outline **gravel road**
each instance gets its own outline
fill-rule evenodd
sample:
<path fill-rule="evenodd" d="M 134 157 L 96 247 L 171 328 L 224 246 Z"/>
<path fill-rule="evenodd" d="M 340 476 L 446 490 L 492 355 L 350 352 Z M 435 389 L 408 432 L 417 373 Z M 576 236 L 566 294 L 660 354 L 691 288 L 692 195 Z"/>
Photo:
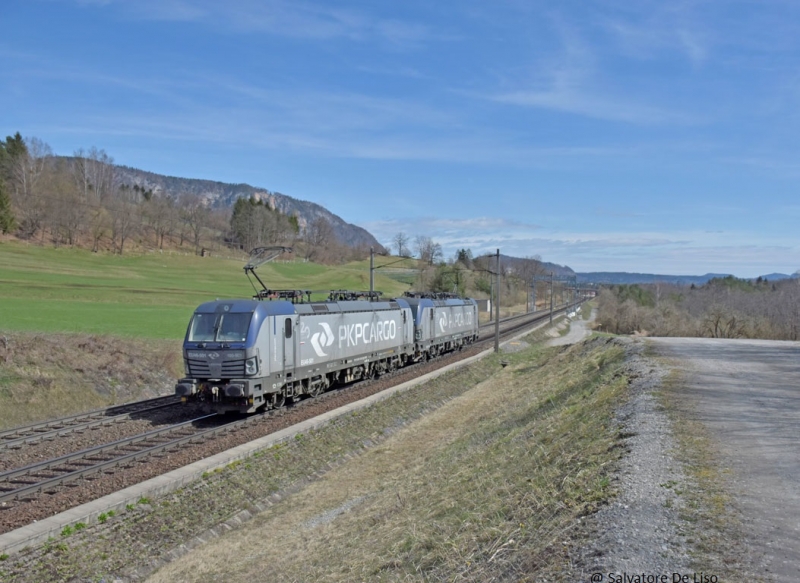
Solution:
<path fill-rule="evenodd" d="M 646 341 L 656 352 L 681 370 L 681 392 L 693 405 L 691 414 L 706 427 L 719 455 L 718 463 L 730 472 L 727 486 L 747 526 L 746 539 L 755 556 L 754 571 L 777 582 L 800 581 L 800 421 L 800 342 L 682 338 L 653 338 Z"/>
<path fill-rule="evenodd" d="M 721 489 L 729 494 L 735 514 L 744 526 L 743 540 L 721 542 L 722 546 L 709 552 L 728 554 L 742 569 L 741 575 L 761 580 L 787 582 L 800 580 L 800 400 L 800 342 L 687 338 L 618 339 L 628 346 L 628 372 L 631 378 L 630 400 L 617 414 L 627 449 L 616 474 L 614 501 L 575 529 L 583 543 L 573 550 L 576 580 L 612 581 L 621 574 L 662 575 L 684 574 L 694 578 L 698 567 L 697 547 L 691 531 L 697 527 L 684 521 L 686 500 L 679 492 L 696 487 L 676 455 L 675 422 L 698 422 L 705 428 L 717 458 L 711 460 L 726 477 Z M 655 397 L 670 373 L 678 373 L 676 390 L 685 404 L 671 421 Z M 548 341 L 551 346 L 577 342 L 586 334 L 584 322 L 577 320 L 565 336 Z"/>

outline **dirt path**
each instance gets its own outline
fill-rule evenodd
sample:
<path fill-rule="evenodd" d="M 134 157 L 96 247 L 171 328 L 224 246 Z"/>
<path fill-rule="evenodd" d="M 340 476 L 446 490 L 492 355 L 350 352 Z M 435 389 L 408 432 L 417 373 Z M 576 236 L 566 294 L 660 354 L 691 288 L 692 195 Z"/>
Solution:
<path fill-rule="evenodd" d="M 595 320 L 596 312 L 594 309 L 589 319 L 585 321 L 579 314 L 575 319 L 562 321 L 552 330 L 556 334 L 566 326 L 569 326 L 569 331 L 566 335 L 554 338 L 548 341 L 548 346 L 557 346 L 570 345 L 579 342 L 591 334 L 590 324 Z"/>
<path fill-rule="evenodd" d="M 792 582 L 800 579 L 800 342 L 679 338 L 660 338 L 647 340 L 659 356 L 667 357 L 681 372 L 681 389 L 693 405 L 694 417 L 707 428 L 720 454 L 719 465 L 730 470 L 730 491 L 737 503 L 747 526 L 746 536 L 761 564 L 753 566 L 764 575 L 779 581 Z"/>

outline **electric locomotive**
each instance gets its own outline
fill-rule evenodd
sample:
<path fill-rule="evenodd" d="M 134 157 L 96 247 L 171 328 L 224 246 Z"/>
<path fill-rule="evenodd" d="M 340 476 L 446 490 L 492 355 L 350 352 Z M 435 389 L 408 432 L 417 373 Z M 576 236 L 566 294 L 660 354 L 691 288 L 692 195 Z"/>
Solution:
<path fill-rule="evenodd" d="M 204 402 L 215 412 L 227 411 L 245 413 L 282 406 L 286 400 L 306 395 L 317 395 L 333 385 L 376 376 L 403 366 L 414 354 L 414 329 L 411 309 L 406 301 L 398 299 L 389 301 L 331 301 L 294 304 L 288 301 L 220 300 L 204 303 L 196 309 L 188 328 L 183 347 L 186 376 L 176 385 L 176 394 L 189 400 Z"/>
<path fill-rule="evenodd" d="M 268 290 L 255 273 L 258 262 L 251 259 L 244 271 L 254 276 L 262 286 L 252 300 L 235 299 L 206 302 L 197 308 L 189 324 L 183 346 L 185 376 L 176 384 L 175 391 L 184 401 L 201 402 L 211 411 L 246 413 L 280 407 L 289 399 L 317 395 L 334 385 L 382 375 L 403 366 L 463 347 L 477 339 L 478 324 L 477 303 L 473 300 L 435 294 L 409 294 L 402 298 L 381 300 L 379 292 L 332 292 L 326 301 L 313 302 L 309 291 L 297 290 Z M 263 261 L 267 247 L 253 251 Z"/>

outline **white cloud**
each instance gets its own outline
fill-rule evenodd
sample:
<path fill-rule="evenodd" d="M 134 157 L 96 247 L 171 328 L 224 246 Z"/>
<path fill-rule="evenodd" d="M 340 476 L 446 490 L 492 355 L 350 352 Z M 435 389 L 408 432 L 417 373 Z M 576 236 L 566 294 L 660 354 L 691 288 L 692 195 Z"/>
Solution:
<path fill-rule="evenodd" d="M 604 16 L 598 19 L 600 27 L 611 35 L 616 46 L 626 57 L 638 60 L 649 60 L 676 52 L 683 55 L 694 67 L 699 67 L 708 60 L 712 43 L 711 36 L 711 27 L 706 26 L 685 4 L 656 2 L 644 5 L 630 4 L 626 15 Z"/>
<path fill-rule="evenodd" d="M 373 17 L 359 9 L 344 7 L 344 3 L 302 0 L 239 0 L 231 2 L 221 2 L 217 0 L 138 0 L 134 2 L 125 2 L 121 0 L 77 0 L 80 5 L 108 7 L 114 4 L 124 13 L 136 19 L 195 23 L 210 27 L 220 32 L 237 33 L 265 33 L 285 37 L 324 40 L 340 38 L 355 40 L 379 40 L 391 45 L 413 47 L 429 40 L 446 38 L 434 33 L 426 24 Z"/>
<path fill-rule="evenodd" d="M 567 84 L 561 84 L 557 81 L 551 87 L 540 90 L 524 90 L 494 95 L 490 98 L 497 102 L 523 106 L 554 110 L 604 120 L 625 122 L 639 124 L 694 123 L 691 116 L 656 106 L 641 104 L 622 98 L 610 97 L 594 94 L 591 89 Z"/>
<path fill-rule="evenodd" d="M 489 93 L 485 97 L 495 102 L 567 113 L 603 120 L 645 125 L 674 123 L 685 124 L 698 123 L 694 117 L 665 106 L 648 103 L 653 97 L 641 95 L 637 98 L 629 86 L 623 87 L 618 80 L 615 88 L 613 78 L 603 71 L 602 52 L 590 45 L 576 29 L 557 21 L 554 26 L 560 42 L 560 48 L 551 54 L 539 57 L 531 64 L 532 75 L 516 84 L 518 88 Z"/>

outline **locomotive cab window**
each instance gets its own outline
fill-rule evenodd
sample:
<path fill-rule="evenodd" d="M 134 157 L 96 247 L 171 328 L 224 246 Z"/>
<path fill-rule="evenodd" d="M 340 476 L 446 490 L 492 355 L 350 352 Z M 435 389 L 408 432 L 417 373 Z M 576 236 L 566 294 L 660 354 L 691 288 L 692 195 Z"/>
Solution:
<path fill-rule="evenodd" d="M 194 316 L 190 325 L 188 340 L 196 342 L 209 341 L 214 341 L 215 331 L 215 322 L 218 315 L 214 314 L 196 313 Z"/>
<path fill-rule="evenodd" d="M 221 321 L 219 325 L 218 341 L 225 342 L 244 342 L 246 339 L 252 313 L 227 313 L 221 316 Z"/>
<path fill-rule="evenodd" d="M 286 318 L 285 321 L 285 338 L 291 338 L 292 336 L 292 321 L 290 318 Z"/>
<path fill-rule="evenodd" d="M 190 326 L 188 340 L 192 342 L 245 342 L 252 316 L 251 312 L 244 313 L 195 313 Z"/>

